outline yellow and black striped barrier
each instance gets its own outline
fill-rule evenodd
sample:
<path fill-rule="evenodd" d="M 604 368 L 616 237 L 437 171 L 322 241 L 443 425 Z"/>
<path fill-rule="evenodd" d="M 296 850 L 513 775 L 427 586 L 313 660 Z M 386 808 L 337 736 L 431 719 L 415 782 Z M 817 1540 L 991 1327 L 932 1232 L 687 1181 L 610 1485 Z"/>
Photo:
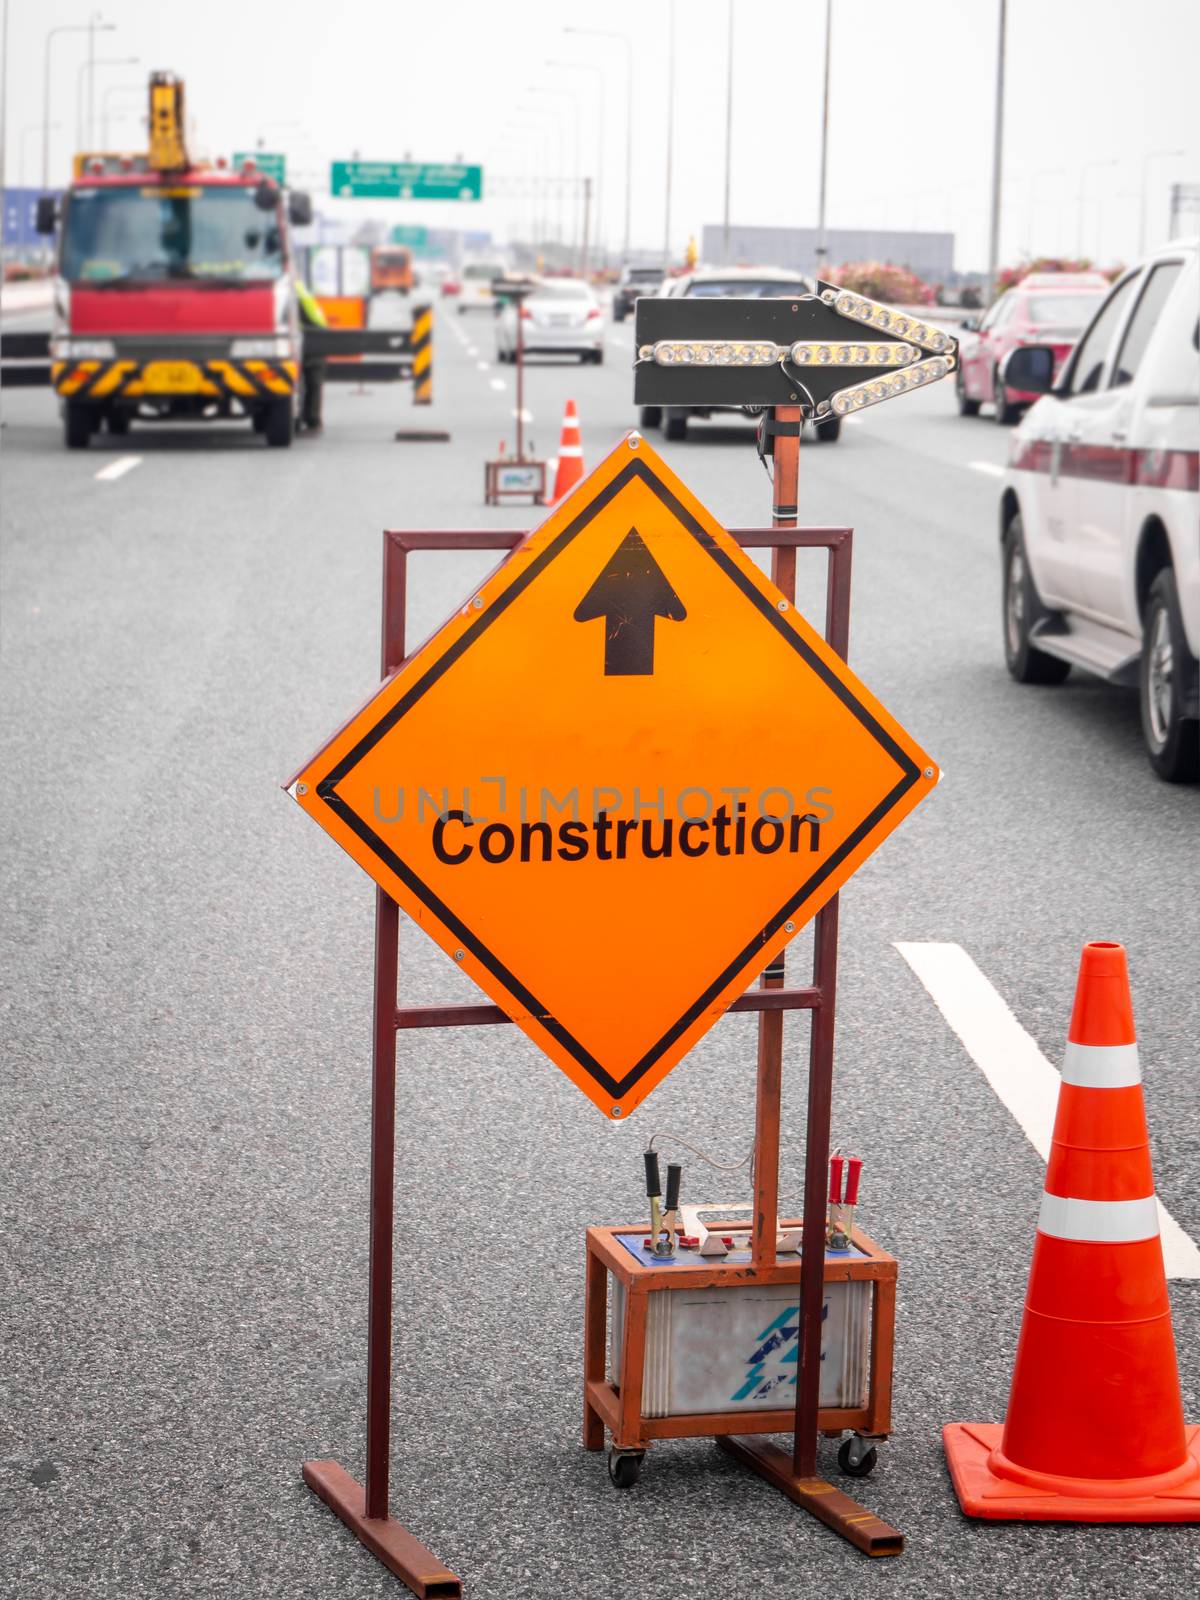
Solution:
<path fill-rule="evenodd" d="M 218 398 L 228 394 L 243 399 L 266 399 L 290 395 L 296 385 L 298 369 L 296 361 L 251 359 L 165 360 L 140 361 L 128 358 L 109 360 L 52 361 L 49 376 L 55 390 L 64 397 L 85 401 L 173 397 L 182 395 Z"/>
<path fill-rule="evenodd" d="M 433 312 L 430 306 L 414 307 L 411 340 L 414 391 L 413 400 L 414 405 L 427 405 L 432 403 L 433 355 Z"/>

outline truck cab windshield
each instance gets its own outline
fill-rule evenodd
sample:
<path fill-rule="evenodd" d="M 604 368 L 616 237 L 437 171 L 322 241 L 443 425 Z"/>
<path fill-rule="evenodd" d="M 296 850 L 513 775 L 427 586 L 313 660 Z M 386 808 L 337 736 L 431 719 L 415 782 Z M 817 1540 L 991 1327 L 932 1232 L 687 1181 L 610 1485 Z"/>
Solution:
<path fill-rule="evenodd" d="M 210 187 L 196 184 L 77 188 L 69 193 L 64 218 L 60 270 L 66 281 L 99 285 L 184 279 L 226 284 L 271 282 L 284 272 L 283 244 L 277 214 L 257 207 L 251 187 Z"/>

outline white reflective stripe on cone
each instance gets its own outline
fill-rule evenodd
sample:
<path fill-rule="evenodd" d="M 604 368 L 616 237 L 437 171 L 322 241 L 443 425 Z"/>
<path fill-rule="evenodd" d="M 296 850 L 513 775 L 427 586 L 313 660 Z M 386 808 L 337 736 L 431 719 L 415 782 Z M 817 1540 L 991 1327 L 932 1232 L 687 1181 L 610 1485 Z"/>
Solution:
<path fill-rule="evenodd" d="M 1062 1071 L 1062 1081 L 1073 1086 L 1101 1089 L 1136 1086 L 1141 1083 L 1137 1044 L 1099 1046 L 1067 1042 Z"/>
<path fill-rule="evenodd" d="M 1155 1196 L 1123 1201 L 1093 1201 L 1061 1197 L 1044 1191 L 1038 1223 L 1039 1231 L 1050 1236 L 1073 1241 L 1114 1243 L 1139 1241 L 1157 1236 L 1159 1232 L 1158 1206 Z"/>
<path fill-rule="evenodd" d="M 581 457 L 582 453 L 581 445 L 561 445 L 559 453 L 559 457 Z"/>

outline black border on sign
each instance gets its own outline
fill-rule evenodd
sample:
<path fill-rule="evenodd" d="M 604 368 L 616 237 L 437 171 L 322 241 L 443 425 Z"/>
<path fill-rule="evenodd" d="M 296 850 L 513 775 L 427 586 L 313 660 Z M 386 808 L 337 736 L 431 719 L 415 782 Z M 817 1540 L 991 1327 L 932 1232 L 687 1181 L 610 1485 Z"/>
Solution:
<path fill-rule="evenodd" d="M 796 630 L 788 624 L 751 579 L 641 460 L 632 460 L 478 617 L 315 787 L 318 796 L 416 896 L 526 1011 L 615 1099 L 621 1099 L 702 1014 L 738 972 L 752 963 L 769 941 L 919 780 L 920 769 Z M 801 886 L 624 1077 L 617 1081 L 587 1049 L 487 947 L 337 793 L 337 786 L 582 530 L 634 479 L 641 479 L 770 624 L 826 684 L 900 768 L 901 779 L 851 835 Z"/>

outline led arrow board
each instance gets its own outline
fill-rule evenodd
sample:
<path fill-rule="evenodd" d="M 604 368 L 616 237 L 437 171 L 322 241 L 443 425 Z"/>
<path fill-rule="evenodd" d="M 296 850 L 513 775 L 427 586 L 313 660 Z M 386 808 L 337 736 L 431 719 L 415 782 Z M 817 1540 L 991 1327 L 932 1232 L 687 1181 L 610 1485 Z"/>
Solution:
<path fill-rule="evenodd" d="M 301 805 L 609 1117 L 627 1116 L 932 787 L 937 770 L 912 740 L 638 435 L 629 435 L 297 776 L 291 791 Z"/>
<path fill-rule="evenodd" d="M 919 315 L 880 304 L 832 285 L 818 284 L 819 294 L 785 298 L 651 297 L 637 300 L 635 316 L 635 401 L 640 404 L 686 406 L 800 406 L 808 416 L 843 415 L 946 377 L 957 365 L 957 341 Z"/>

